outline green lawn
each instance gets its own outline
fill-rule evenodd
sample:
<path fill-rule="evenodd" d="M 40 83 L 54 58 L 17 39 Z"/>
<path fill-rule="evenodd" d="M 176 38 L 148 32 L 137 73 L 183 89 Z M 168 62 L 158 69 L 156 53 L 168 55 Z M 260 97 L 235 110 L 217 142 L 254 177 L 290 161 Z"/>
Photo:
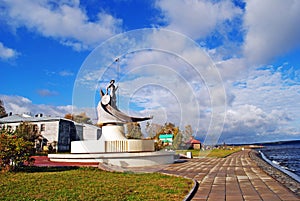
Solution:
<path fill-rule="evenodd" d="M 26 171 L 14 173 L 0 173 L 0 200 L 102 200 L 117 201 L 126 200 L 182 200 L 189 192 L 193 185 L 192 181 L 184 178 L 169 176 L 157 173 L 146 174 L 118 173 L 105 172 L 95 168 L 46 168 L 35 168 L 32 172 Z"/>
<path fill-rule="evenodd" d="M 186 155 L 186 152 L 192 152 L 193 157 L 214 157 L 223 158 L 231 154 L 241 150 L 241 147 L 230 147 L 226 149 L 220 149 L 204 150 L 177 150 L 176 153 L 178 153 Z"/>

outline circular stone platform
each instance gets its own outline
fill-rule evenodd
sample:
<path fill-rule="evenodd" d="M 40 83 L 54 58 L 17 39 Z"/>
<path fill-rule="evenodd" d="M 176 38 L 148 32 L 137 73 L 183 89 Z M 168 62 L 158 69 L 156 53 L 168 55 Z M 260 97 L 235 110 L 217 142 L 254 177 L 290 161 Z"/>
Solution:
<path fill-rule="evenodd" d="M 143 167 L 157 165 L 170 164 L 174 163 L 174 159 L 175 151 L 158 151 L 156 152 L 150 152 L 128 153 L 104 153 L 82 154 L 49 154 L 48 157 L 50 161 L 57 162 L 67 162 L 88 163 L 92 163 L 97 162 L 105 164 L 123 167 Z"/>

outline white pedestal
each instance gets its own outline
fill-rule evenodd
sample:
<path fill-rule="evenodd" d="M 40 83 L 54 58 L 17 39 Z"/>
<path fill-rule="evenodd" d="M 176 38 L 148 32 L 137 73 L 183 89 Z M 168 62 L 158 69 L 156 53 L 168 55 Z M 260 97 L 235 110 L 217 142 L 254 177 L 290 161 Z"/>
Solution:
<path fill-rule="evenodd" d="M 99 140 L 81 141 L 75 141 L 71 142 L 71 154 L 88 153 L 107 153 L 118 152 L 122 153 L 127 152 L 151 152 L 155 151 L 154 145 L 154 141 L 152 140 L 127 139 L 124 134 L 124 128 L 122 123 L 117 125 L 107 125 L 102 127 L 102 135 Z"/>
<path fill-rule="evenodd" d="M 57 162 L 67 162 L 88 163 L 93 163 L 97 162 L 106 164 L 111 165 L 123 167 L 142 167 L 158 165 L 170 164 L 174 163 L 174 158 L 175 152 L 158 151 L 160 152 L 150 152 L 128 153 L 110 153 L 88 154 L 48 154 L 50 161 Z"/>

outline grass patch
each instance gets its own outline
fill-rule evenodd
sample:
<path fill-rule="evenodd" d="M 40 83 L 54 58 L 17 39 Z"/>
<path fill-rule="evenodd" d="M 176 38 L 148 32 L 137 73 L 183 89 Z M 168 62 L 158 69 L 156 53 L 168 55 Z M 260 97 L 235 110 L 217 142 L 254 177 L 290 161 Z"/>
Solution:
<path fill-rule="evenodd" d="M 218 149 L 206 150 L 177 150 L 176 153 L 178 154 L 182 154 L 186 155 L 186 152 L 192 152 L 193 157 L 212 157 L 223 158 L 228 156 L 233 153 L 237 152 L 241 150 L 241 147 L 228 147 L 225 149 L 221 149 L 223 148 Z"/>
<path fill-rule="evenodd" d="M 0 187 L 1 191 L 0 200 L 107 200 L 111 201 L 116 200 L 120 201 L 124 200 L 182 200 L 187 194 L 192 187 L 192 181 L 184 178 L 168 176 L 157 173 L 146 174 L 118 173 L 105 172 L 94 168 L 62 169 L 48 168 L 43 168 L 32 170 L 29 168 L 22 172 L 0 174 Z"/>

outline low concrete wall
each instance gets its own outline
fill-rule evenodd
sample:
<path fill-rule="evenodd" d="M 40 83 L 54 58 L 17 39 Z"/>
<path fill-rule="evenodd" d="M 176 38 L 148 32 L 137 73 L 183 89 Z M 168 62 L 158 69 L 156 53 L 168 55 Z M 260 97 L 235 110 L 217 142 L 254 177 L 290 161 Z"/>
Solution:
<path fill-rule="evenodd" d="M 151 152 L 129 153 L 112 153 L 90 154 L 49 154 L 48 157 L 50 161 L 59 162 L 73 162 L 82 163 L 97 162 L 112 165 L 123 167 L 141 167 L 157 165 L 170 164 L 174 163 L 174 158 L 175 152 L 158 151 L 160 152 Z"/>
<path fill-rule="evenodd" d="M 105 149 L 104 142 L 100 140 L 90 140 L 88 141 L 72 141 L 71 144 L 71 153 L 98 153 L 105 152 Z"/>
<path fill-rule="evenodd" d="M 129 150 L 129 152 L 150 151 L 155 151 L 154 140 L 128 140 L 129 144 L 128 152 Z"/>

